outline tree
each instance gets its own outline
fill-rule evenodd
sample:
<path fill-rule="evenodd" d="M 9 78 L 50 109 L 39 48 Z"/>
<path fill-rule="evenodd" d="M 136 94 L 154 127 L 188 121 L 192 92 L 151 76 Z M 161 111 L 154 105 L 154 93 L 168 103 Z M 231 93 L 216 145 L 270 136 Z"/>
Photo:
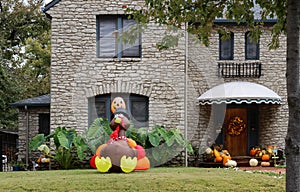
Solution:
<path fill-rule="evenodd" d="M 24 97 L 28 98 L 41 95 L 46 94 L 50 92 L 50 47 L 51 49 L 50 40 L 50 31 L 46 30 L 35 38 L 29 37 L 26 41 L 25 49 L 25 53 L 24 57 L 26 60 L 25 64 L 20 69 L 21 73 L 23 74 L 22 79 L 25 87 L 27 88 L 25 94 L 24 92 Z"/>
<path fill-rule="evenodd" d="M 185 23 L 189 23 L 186 29 L 189 33 L 196 35 L 204 45 L 209 45 L 209 40 L 212 30 L 217 30 L 223 34 L 229 34 L 225 26 L 220 27 L 214 24 L 214 19 L 219 18 L 225 18 L 229 20 L 234 20 L 238 24 L 242 23 L 248 26 L 251 30 L 250 37 L 254 40 L 258 40 L 266 19 L 275 18 L 277 20 L 272 29 L 272 42 L 269 47 L 273 49 L 279 47 L 279 37 L 282 33 L 287 34 L 287 69 L 286 73 L 287 79 L 287 89 L 289 112 L 288 130 L 286 138 L 287 177 L 286 188 L 287 191 L 300 191 L 300 121 L 300 112 L 299 75 L 299 19 L 300 5 L 299 0 L 213 0 L 174 0 L 170 1 L 156 0 L 146 0 L 144 6 L 138 10 L 127 8 L 126 12 L 132 15 L 134 19 L 143 24 L 151 22 L 176 27 L 175 29 L 171 28 L 170 32 L 179 29 L 184 29 Z M 178 37 L 168 34 L 158 44 L 158 48 L 163 49 L 177 45 Z M 258 4 L 260 8 L 260 20 L 255 20 L 255 8 Z"/>
<path fill-rule="evenodd" d="M 18 0 L 5 0 L 0 2 L 0 57 L 0 85 L 1 89 L 0 94 L 0 128 L 16 128 L 17 123 L 17 110 L 9 106 L 9 104 L 28 97 L 36 96 L 43 94 L 50 92 L 49 91 L 50 43 L 49 33 L 50 27 L 50 22 L 46 19 L 44 15 L 40 10 L 42 0 L 30 0 L 26 1 Z M 41 47 L 37 47 L 39 43 Z"/>

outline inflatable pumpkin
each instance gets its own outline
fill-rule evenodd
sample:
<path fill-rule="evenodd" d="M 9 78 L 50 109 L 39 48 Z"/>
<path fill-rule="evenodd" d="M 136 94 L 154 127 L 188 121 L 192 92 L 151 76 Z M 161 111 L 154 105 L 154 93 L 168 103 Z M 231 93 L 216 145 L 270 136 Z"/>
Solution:
<path fill-rule="evenodd" d="M 111 105 L 111 112 L 114 113 L 115 113 L 118 108 L 126 109 L 126 105 L 124 99 L 121 97 L 115 97 L 112 102 Z"/>

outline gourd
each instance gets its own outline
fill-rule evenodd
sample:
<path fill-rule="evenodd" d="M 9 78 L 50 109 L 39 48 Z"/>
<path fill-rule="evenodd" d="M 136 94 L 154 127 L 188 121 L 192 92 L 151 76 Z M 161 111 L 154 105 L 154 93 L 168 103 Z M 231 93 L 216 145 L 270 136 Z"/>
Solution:
<path fill-rule="evenodd" d="M 270 156 L 267 154 L 263 154 L 262 157 L 262 161 L 269 161 L 270 160 Z"/>
<path fill-rule="evenodd" d="M 270 162 L 261 162 L 261 166 L 263 167 L 267 167 L 270 166 Z"/>
<path fill-rule="evenodd" d="M 223 165 L 226 166 L 226 164 L 230 159 L 231 161 L 231 157 L 229 156 L 224 156 L 223 159 Z"/>
<path fill-rule="evenodd" d="M 254 167 L 258 165 L 258 160 L 254 158 L 253 158 L 249 160 L 249 165 L 252 167 Z"/>
<path fill-rule="evenodd" d="M 215 157 L 219 157 L 220 156 L 220 152 L 217 150 L 215 149 L 213 150 Z"/>

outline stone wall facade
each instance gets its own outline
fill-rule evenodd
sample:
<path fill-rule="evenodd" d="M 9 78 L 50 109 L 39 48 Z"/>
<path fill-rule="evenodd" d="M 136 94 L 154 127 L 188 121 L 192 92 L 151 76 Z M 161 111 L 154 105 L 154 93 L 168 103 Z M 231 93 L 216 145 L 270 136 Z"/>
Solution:
<path fill-rule="evenodd" d="M 26 159 L 26 155 L 27 153 L 26 149 L 29 145 L 29 143 L 34 136 L 38 134 L 39 128 L 39 114 L 47 114 L 51 113 L 49 107 L 28 107 L 27 109 L 23 108 L 19 108 L 19 115 L 18 119 L 19 123 L 18 136 L 19 134 L 18 145 L 18 158 L 22 160 L 25 164 Z M 31 154 L 29 154 L 29 156 L 28 160 L 31 161 Z"/>
<path fill-rule="evenodd" d="M 280 49 L 269 51 L 268 46 L 270 39 L 270 28 L 266 28 L 260 40 L 260 61 L 263 67 L 263 76 L 259 78 L 235 79 L 224 79 L 217 76 L 217 66 L 219 51 L 219 37 L 217 33 L 212 33 L 210 46 L 206 47 L 196 42 L 192 36 L 188 35 L 188 47 L 186 47 L 185 36 L 179 41 L 178 47 L 159 52 L 156 47 L 157 40 L 162 38 L 165 28 L 150 24 L 147 29 L 142 35 L 142 58 L 96 58 L 96 15 L 123 14 L 122 6 L 125 5 L 138 7 L 143 5 L 143 1 L 134 1 L 124 0 L 108 1 L 104 0 L 96 1 L 73 1 L 65 0 L 57 3 L 46 12 L 51 16 L 52 29 L 51 86 L 51 129 L 54 130 L 58 126 L 72 127 L 81 132 L 88 128 L 88 97 L 109 93 L 133 93 L 149 97 L 149 127 L 156 125 L 163 125 L 168 128 L 176 127 L 185 130 L 185 72 L 186 64 L 188 69 L 187 82 L 187 129 L 188 137 L 194 145 L 205 146 L 208 137 L 213 134 L 211 122 L 211 106 L 197 106 L 196 98 L 213 86 L 229 81 L 249 81 L 263 85 L 273 90 L 283 98 L 283 105 L 260 105 L 260 143 L 265 144 L 277 144 L 283 147 L 287 126 L 287 111 L 285 73 L 285 59 L 286 55 L 285 38 L 283 36 Z M 234 60 L 228 62 L 245 62 L 244 51 L 244 36 L 247 28 L 239 26 L 231 26 L 234 33 Z M 267 137 L 270 142 L 265 142 Z"/>

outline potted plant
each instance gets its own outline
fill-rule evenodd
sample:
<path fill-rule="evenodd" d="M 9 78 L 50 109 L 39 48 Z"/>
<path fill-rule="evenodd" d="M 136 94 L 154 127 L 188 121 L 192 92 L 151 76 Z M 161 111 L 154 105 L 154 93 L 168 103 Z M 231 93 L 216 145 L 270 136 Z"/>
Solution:
<path fill-rule="evenodd" d="M 13 171 L 18 171 L 25 170 L 25 164 L 21 161 L 18 160 L 18 161 L 12 163 Z"/>

